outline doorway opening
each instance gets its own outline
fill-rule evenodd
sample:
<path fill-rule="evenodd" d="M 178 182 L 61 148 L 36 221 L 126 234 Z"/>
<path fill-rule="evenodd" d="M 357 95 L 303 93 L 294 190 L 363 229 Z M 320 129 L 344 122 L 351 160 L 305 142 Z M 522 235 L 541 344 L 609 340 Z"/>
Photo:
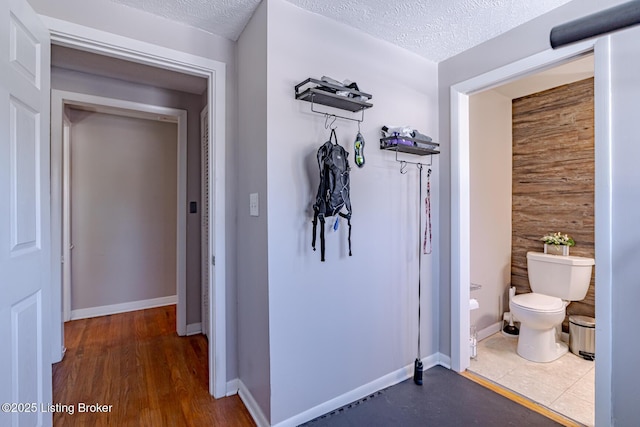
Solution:
<path fill-rule="evenodd" d="M 203 106 L 208 105 L 212 114 L 208 117 L 209 141 L 209 178 L 211 199 L 208 222 L 212 228 L 207 246 L 210 254 L 215 254 L 220 266 L 209 270 L 208 285 L 210 300 L 209 323 L 210 327 L 208 360 L 209 392 L 215 397 L 224 397 L 227 391 L 226 374 L 226 321 L 225 298 L 226 275 L 225 266 L 225 188 L 224 184 L 225 168 L 225 64 L 220 62 L 136 40 L 94 30 L 67 22 L 44 17 L 44 21 L 50 31 L 52 45 L 68 48 L 72 50 L 118 61 L 122 64 L 138 65 L 152 71 L 142 77 L 164 79 L 170 84 L 177 75 L 194 78 L 206 82 L 202 97 L 203 102 L 197 112 L 188 114 L 196 121 Z M 52 246 L 53 250 L 52 279 L 53 289 L 52 302 L 54 307 L 62 306 L 61 266 L 58 262 L 62 245 L 61 228 L 54 231 Z M 54 310 L 52 333 L 52 361 L 62 360 L 63 345 L 62 311 Z M 61 224 L 62 218 L 56 217 L 61 211 L 61 183 L 52 183 L 52 225 Z M 62 122 L 52 121 L 52 135 L 62 134 Z M 95 66 L 94 61 L 86 61 L 83 66 Z M 62 175 L 60 170 L 52 170 L 52 176 Z M 199 137 L 195 131 L 196 137 L 200 151 Z M 194 229 L 199 234 L 200 226 Z M 195 309 L 198 324 L 200 319 Z M 128 65 L 122 71 L 131 69 Z M 52 164 L 53 169 L 60 166 Z M 201 181 L 199 174 L 195 179 Z M 90 70 L 78 70 L 85 73 Z M 199 258 L 196 264 L 200 265 Z"/>
<path fill-rule="evenodd" d="M 585 425 L 594 425 L 595 364 L 569 352 L 548 363 L 540 364 L 530 363 L 516 352 L 522 326 L 517 319 L 510 323 L 509 289 L 519 294 L 532 292 L 527 276 L 527 252 L 542 252 L 541 237 L 553 231 L 561 231 L 575 238 L 576 246 L 569 249 L 572 256 L 594 258 L 594 114 L 593 55 L 587 55 L 567 63 L 470 96 L 470 276 L 472 284 L 471 297 L 479 302 L 479 308 L 470 311 L 471 330 L 477 330 L 477 355 L 471 359 L 468 370 Z M 564 331 L 555 338 L 565 344 L 558 347 L 566 350 L 569 340 L 569 317 L 579 315 L 595 318 L 595 273 L 593 273 L 585 297 L 571 302 L 565 310 Z M 532 379 L 543 385 L 531 386 Z"/>
<path fill-rule="evenodd" d="M 569 62 L 594 51 L 595 41 L 591 40 L 555 51 L 548 50 L 452 86 L 450 91 L 451 97 L 451 170 L 452 182 L 451 213 L 452 217 L 451 240 L 451 359 L 452 369 L 461 372 L 470 367 L 470 316 L 469 303 L 471 295 L 471 283 L 470 264 L 471 260 L 470 235 L 470 178 L 469 147 L 470 134 L 469 121 L 469 100 L 470 96 L 538 72 Z M 599 189 L 607 179 L 607 168 L 596 171 L 595 184 Z M 596 412 L 601 408 L 606 408 L 607 403 L 597 398 L 595 402 Z M 596 156 L 607 148 L 600 145 L 596 136 Z M 606 354 L 604 361 L 600 358 L 596 361 L 596 366 L 602 366 L 606 369 Z M 606 343 L 611 338 L 605 333 L 601 339 Z M 596 97 L 600 94 L 596 86 Z M 598 69 L 598 62 L 596 57 L 596 69 Z"/>
<path fill-rule="evenodd" d="M 63 321 L 173 304 L 177 305 L 176 330 L 180 336 L 187 334 L 186 311 L 186 196 L 187 144 L 186 111 L 62 91 L 53 89 L 52 103 L 63 106 L 52 111 L 52 120 L 63 121 L 62 148 L 62 249 Z M 60 143 L 55 136 L 52 144 Z"/>

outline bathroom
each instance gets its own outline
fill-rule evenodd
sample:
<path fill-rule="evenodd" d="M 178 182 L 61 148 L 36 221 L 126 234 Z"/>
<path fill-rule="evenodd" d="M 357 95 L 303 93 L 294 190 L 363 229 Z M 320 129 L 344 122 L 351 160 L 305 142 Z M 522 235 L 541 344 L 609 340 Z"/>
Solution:
<path fill-rule="evenodd" d="M 569 353 L 552 363 L 534 363 L 526 360 L 516 354 L 517 337 L 503 335 L 503 313 L 509 312 L 509 286 L 515 287 L 518 294 L 529 292 L 526 252 L 543 252 L 542 236 L 557 231 L 569 234 L 577 244 L 569 249 L 571 255 L 594 258 L 594 186 L 593 85 L 593 56 L 589 55 L 568 63 L 475 95 L 470 97 L 470 195 L 471 297 L 479 301 L 479 308 L 471 311 L 471 323 L 476 329 L 479 342 L 477 358 L 472 360 L 469 370 L 532 400 L 545 407 L 586 425 L 593 425 L 594 363 Z M 569 304 L 562 328 L 562 339 L 568 341 L 569 315 L 595 316 L 595 270 L 593 270 L 586 298 Z M 553 381 L 542 380 L 544 374 L 552 375 Z"/>

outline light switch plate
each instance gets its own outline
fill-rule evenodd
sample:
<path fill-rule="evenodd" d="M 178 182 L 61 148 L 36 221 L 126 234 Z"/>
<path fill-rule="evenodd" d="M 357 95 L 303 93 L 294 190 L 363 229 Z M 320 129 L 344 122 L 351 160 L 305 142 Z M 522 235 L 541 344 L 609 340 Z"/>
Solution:
<path fill-rule="evenodd" d="M 251 193 L 250 196 L 250 216 L 259 216 L 259 198 L 258 193 Z"/>

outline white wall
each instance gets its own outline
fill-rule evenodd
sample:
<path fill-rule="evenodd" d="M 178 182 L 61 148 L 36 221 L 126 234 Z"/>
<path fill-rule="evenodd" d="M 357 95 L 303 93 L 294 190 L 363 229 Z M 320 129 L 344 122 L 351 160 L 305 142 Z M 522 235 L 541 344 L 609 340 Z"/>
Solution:
<path fill-rule="evenodd" d="M 481 290 L 471 291 L 471 296 L 479 301 L 479 309 L 471 311 L 471 323 L 480 331 L 493 325 L 502 319 L 502 312 L 510 310 L 504 299 L 510 283 L 511 268 L 512 196 L 512 100 L 495 91 L 491 90 L 471 96 L 469 100 L 470 118 L 470 236 L 471 262 L 470 266 L 471 282 L 482 286 Z"/>
<path fill-rule="evenodd" d="M 226 63 L 226 165 L 226 216 L 227 220 L 226 243 L 226 319 L 227 379 L 237 378 L 237 361 L 236 326 L 237 322 L 235 237 L 237 152 L 236 147 L 238 122 L 237 122 L 236 43 L 221 37 L 129 7 L 106 0 L 57 0 L 53 2 L 46 0 L 28 0 L 33 9 L 39 14 L 75 23 L 81 25 L 215 60 Z M 197 312 L 187 313 L 187 321 L 199 322 L 199 303 Z M 194 199 L 189 195 L 189 200 L 199 200 L 199 189 Z M 188 228 L 200 232 L 198 226 Z"/>
<path fill-rule="evenodd" d="M 85 309 L 176 295 L 176 279 L 177 124 L 75 110 L 71 109 L 70 143 L 71 209 L 72 259 L 71 310 Z"/>
<path fill-rule="evenodd" d="M 238 268 L 238 364 L 239 378 L 254 398 L 266 418 L 270 418 L 272 388 L 271 387 L 268 279 L 267 221 L 269 217 L 267 193 L 267 54 L 267 5 L 264 1 L 258 8 L 238 40 L 238 99 L 240 123 L 238 145 L 238 166 L 237 231 L 236 229 Z M 249 217 L 249 197 L 250 193 L 259 193 L 259 217 Z"/>
<path fill-rule="evenodd" d="M 104 0 L 58 0 L 54 2 L 47 0 L 27 0 L 34 10 L 39 14 L 64 20 L 111 33 L 185 52 L 231 64 L 230 58 L 234 58 L 235 43 L 229 40 L 211 33 L 134 8 Z"/>
<path fill-rule="evenodd" d="M 384 125 L 410 125 L 437 139 L 437 73 L 435 64 L 408 52 L 320 16 L 300 9 L 282 0 L 268 0 L 267 61 L 267 171 L 269 326 L 271 361 L 271 424 L 277 424 L 413 363 L 417 352 L 418 212 L 424 210 L 424 205 L 417 206 L 417 168 L 410 166 L 406 175 L 401 175 L 393 153 L 379 150 L 380 128 Z M 326 262 L 320 262 L 320 254 L 311 249 L 312 209 L 318 182 L 317 149 L 330 135 L 324 127 L 324 117 L 310 112 L 310 104 L 294 99 L 294 86 L 308 77 L 319 78 L 324 75 L 356 81 L 362 91 L 373 94 L 373 108 L 367 110 L 361 127 L 366 143 L 364 168 L 360 169 L 353 164 L 353 143 L 357 130 L 357 124 L 338 119 L 338 140 L 351 154 L 351 199 L 353 207 L 352 230 L 353 257 L 347 256 L 347 222 L 342 222 L 339 233 L 327 232 Z M 432 180 L 434 243 L 433 255 L 423 257 L 422 292 L 422 358 L 437 353 L 438 273 L 438 194 L 440 170 L 435 155 Z M 430 160 L 408 155 L 409 161 Z"/>

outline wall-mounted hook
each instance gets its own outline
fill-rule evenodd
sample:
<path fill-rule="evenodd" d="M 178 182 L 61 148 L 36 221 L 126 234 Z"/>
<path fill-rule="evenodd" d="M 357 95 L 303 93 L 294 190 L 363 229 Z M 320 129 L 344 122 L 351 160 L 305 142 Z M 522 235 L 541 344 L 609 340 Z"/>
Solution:
<path fill-rule="evenodd" d="M 407 162 L 405 161 L 400 161 L 401 166 L 400 169 L 400 173 L 402 174 L 406 174 L 407 172 L 406 168 L 407 166 Z"/>
<path fill-rule="evenodd" d="M 329 128 L 334 129 L 338 126 L 335 127 L 333 126 L 336 121 L 337 117 L 333 114 L 329 114 L 325 113 L 325 129 L 329 129 Z M 331 122 L 329 122 L 329 119 L 332 118 Z"/>
<path fill-rule="evenodd" d="M 395 160 L 400 163 L 401 163 L 401 172 L 402 174 L 406 173 L 406 165 L 409 164 L 413 164 L 417 165 L 418 169 L 422 170 L 423 167 L 429 167 L 428 171 L 429 175 L 431 173 L 432 159 L 432 154 L 429 154 L 430 161 L 429 163 L 413 162 L 405 160 L 402 160 L 398 158 L 398 151 L 399 150 L 395 149 Z"/>

